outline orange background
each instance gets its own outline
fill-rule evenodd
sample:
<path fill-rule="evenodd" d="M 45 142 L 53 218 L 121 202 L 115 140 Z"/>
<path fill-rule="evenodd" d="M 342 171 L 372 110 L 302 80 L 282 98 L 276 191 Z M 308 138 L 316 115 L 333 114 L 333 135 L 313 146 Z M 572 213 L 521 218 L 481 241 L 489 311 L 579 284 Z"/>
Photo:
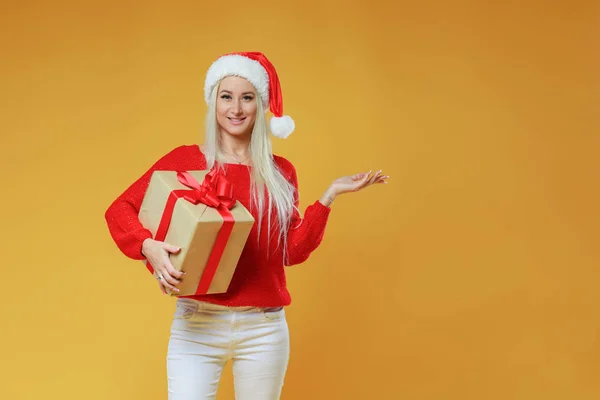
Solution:
<path fill-rule="evenodd" d="M 600 397 L 599 282 L 600 277 L 598 160 L 600 87 L 599 72 L 600 9 L 597 1 L 511 2 L 488 6 L 477 2 L 353 2 L 327 1 L 239 3 L 205 2 L 3 2 L 0 14 L 1 122 L 0 163 L 3 173 L 0 241 L 3 255 L 0 399 L 166 399 L 165 354 L 174 301 L 162 295 L 142 264 L 122 257 L 109 237 L 102 215 L 111 201 L 159 157 L 177 145 L 202 141 L 205 106 L 202 97 L 205 70 L 218 55 L 231 51 L 258 50 L 266 53 L 280 73 L 286 110 L 297 122 L 297 131 L 287 140 L 274 140 L 274 151 L 290 159 L 298 169 L 303 209 L 319 197 L 334 178 L 379 167 L 391 176 L 389 184 L 342 196 L 335 203 L 324 242 L 307 263 L 287 270 L 294 303 L 288 308 L 292 353 L 282 399 L 596 399 Z M 231 368 L 225 371 L 218 399 L 233 399 Z"/>

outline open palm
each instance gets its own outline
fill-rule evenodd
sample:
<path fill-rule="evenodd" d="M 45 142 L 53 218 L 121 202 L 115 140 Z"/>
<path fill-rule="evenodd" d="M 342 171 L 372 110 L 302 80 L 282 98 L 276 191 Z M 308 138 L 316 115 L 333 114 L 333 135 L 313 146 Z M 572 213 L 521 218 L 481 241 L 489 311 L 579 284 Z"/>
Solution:
<path fill-rule="evenodd" d="M 371 172 L 357 174 L 350 176 L 345 176 L 337 179 L 332 183 L 331 187 L 337 195 L 350 192 L 355 192 L 377 183 L 387 183 L 386 179 L 390 177 L 382 175 L 381 170 L 370 176 Z"/>

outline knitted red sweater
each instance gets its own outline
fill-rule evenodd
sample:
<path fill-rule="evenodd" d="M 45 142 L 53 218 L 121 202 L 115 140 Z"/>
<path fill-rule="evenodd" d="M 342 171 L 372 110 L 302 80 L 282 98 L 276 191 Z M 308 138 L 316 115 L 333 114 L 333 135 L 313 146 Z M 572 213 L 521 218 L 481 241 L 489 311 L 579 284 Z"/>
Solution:
<path fill-rule="evenodd" d="M 284 306 L 290 304 L 291 298 L 286 285 L 282 246 L 277 244 L 277 237 L 272 228 L 269 248 L 267 252 L 267 216 L 262 219 L 260 243 L 259 243 L 257 224 L 255 223 L 242 253 L 227 293 L 195 296 L 181 296 L 228 306 L 250 306 L 263 307 Z M 161 158 L 110 205 L 105 214 L 109 231 L 118 248 L 128 257 L 137 260 L 144 260 L 141 250 L 143 241 L 152 237 L 151 232 L 142 226 L 138 218 L 138 212 L 153 171 L 158 170 L 206 170 L 206 159 L 197 145 L 184 145 L 176 148 Z M 321 243 L 330 211 L 330 209 L 317 200 L 307 208 L 303 219 L 296 211 L 292 220 L 288 238 L 288 266 L 303 263 Z M 258 222 L 257 211 L 250 209 L 250 180 L 249 167 L 236 164 L 225 164 L 225 172 L 228 178 L 234 185 L 234 197 L 247 208 Z M 284 176 L 298 189 L 297 177 L 294 166 L 283 157 L 274 156 L 275 162 Z M 296 207 L 298 207 L 298 196 L 296 196 Z"/>

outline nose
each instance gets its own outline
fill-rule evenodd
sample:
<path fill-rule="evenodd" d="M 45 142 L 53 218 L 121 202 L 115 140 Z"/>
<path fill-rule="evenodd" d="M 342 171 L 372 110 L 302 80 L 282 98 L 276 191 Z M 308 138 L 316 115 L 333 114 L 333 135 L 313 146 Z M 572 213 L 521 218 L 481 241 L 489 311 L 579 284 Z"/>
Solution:
<path fill-rule="evenodd" d="M 240 102 L 235 102 L 233 106 L 232 112 L 233 110 L 234 114 L 238 115 L 242 113 L 242 107 Z"/>

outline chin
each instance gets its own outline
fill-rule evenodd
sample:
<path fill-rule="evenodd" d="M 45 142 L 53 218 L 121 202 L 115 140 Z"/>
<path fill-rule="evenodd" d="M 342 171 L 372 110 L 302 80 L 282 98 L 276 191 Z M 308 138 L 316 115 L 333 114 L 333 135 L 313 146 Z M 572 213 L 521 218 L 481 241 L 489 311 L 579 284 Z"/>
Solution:
<path fill-rule="evenodd" d="M 236 127 L 234 128 L 229 127 L 223 130 L 230 135 L 237 136 L 243 136 L 247 134 L 251 133 L 251 130 L 247 128 Z"/>
<path fill-rule="evenodd" d="M 231 126 L 227 124 L 224 128 L 223 126 L 220 127 L 223 132 L 229 134 L 233 136 L 243 136 L 248 135 L 252 133 L 252 128 L 246 125 L 242 126 Z"/>

